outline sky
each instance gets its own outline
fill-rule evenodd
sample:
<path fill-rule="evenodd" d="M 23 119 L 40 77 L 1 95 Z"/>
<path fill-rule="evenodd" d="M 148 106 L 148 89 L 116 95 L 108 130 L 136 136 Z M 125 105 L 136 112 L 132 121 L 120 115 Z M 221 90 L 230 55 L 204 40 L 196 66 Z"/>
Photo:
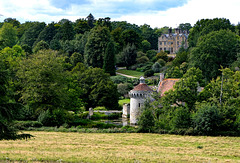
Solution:
<path fill-rule="evenodd" d="M 49 23 L 58 21 L 64 18 L 73 21 L 80 18 L 86 18 L 91 12 L 95 19 L 101 18 L 110 17 L 112 21 L 127 21 L 128 23 L 140 25 L 148 24 L 153 28 L 157 27 L 160 28 L 166 26 L 176 28 L 181 23 L 189 23 L 193 26 L 197 21 L 202 19 L 223 18 L 229 19 L 231 23 L 237 25 L 240 21 L 240 0 L 0 0 L 0 22 L 3 22 L 7 17 L 15 18 L 22 23 L 29 21 L 37 21 Z"/>

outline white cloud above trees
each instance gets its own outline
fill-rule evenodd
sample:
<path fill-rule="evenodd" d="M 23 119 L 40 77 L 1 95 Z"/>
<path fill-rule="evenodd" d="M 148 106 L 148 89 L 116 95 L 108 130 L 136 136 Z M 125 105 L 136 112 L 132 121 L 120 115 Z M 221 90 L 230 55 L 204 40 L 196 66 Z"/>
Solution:
<path fill-rule="evenodd" d="M 53 21 L 56 22 L 64 18 L 74 21 L 79 18 L 85 18 L 91 12 L 97 19 L 100 18 L 109 17 L 113 20 L 126 21 L 139 25 L 148 24 L 152 27 L 161 27 L 165 26 L 174 27 L 181 23 L 190 23 L 194 25 L 196 21 L 204 18 L 225 18 L 230 19 L 231 23 L 237 24 L 239 22 L 240 4 L 240 0 L 230 0 L 226 1 L 212 0 L 161 0 L 80 0 L 82 1 L 76 0 L 22 0 L 0 0 L 0 21 L 2 21 L 6 18 L 11 17 L 23 22 L 28 21 L 43 21 L 49 23 Z"/>

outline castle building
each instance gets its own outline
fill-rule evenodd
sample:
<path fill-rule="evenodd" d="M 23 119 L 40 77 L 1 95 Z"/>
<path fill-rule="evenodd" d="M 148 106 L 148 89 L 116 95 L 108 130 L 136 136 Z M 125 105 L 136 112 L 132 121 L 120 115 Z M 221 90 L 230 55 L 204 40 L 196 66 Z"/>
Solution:
<path fill-rule="evenodd" d="M 144 102 L 145 102 L 147 98 L 150 98 L 150 96 L 153 91 L 145 82 L 145 81 L 144 77 L 141 77 L 140 80 L 140 84 L 134 87 L 134 89 L 129 92 L 130 100 L 130 124 L 132 125 L 136 125 L 138 121 L 138 118 L 141 112 L 141 108 L 144 106 Z"/>
<path fill-rule="evenodd" d="M 158 39 L 158 52 L 163 51 L 169 51 L 170 54 L 176 54 L 182 45 L 185 49 L 188 48 L 188 41 L 187 43 L 188 36 L 188 32 L 186 32 L 176 28 L 175 31 L 175 33 L 172 33 L 172 29 L 170 27 L 168 34 L 162 34 Z"/>

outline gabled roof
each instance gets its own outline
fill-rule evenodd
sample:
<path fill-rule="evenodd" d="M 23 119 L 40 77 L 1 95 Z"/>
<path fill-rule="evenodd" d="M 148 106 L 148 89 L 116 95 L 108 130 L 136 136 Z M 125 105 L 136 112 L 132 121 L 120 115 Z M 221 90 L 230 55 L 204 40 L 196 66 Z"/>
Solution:
<path fill-rule="evenodd" d="M 133 91 L 154 91 L 148 86 L 146 85 L 148 84 L 142 83 L 138 84 L 138 85 L 134 87 Z"/>
<path fill-rule="evenodd" d="M 177 81 L 181 80 L 179 79 L 174 79 L 168 78 L 170 79 L 165 79 L 162 81 L 161 81 L 157 90 L 157 92 L 160 92 L 161 94 L 161 96 L 163 96 L 165 92 L 169 91 L 169 90 L 173 89 L 173 87 Z"/>

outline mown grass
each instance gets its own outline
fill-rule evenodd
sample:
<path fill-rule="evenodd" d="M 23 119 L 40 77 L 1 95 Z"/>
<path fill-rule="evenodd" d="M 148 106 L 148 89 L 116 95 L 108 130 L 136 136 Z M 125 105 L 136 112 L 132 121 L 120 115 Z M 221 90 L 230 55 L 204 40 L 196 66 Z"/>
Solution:
<path fill-rule="evenodd" d="M 120 73 L 131 76 L 139 78 L 142 76 L 144 76 L 144 72 L 140 72 L 132 70 L 120 69 L 118 69 L 117 72 Z"/>
<path fill-rule="evenodd" d="M 123 100 L 119 100 L 118 102 L 120 106 L 123 106 L 124 103 L 130 103 L 130 99 L 121 99 Z"/>
<path fill-rule="evenodd" d="M 34 138 L 27 141 L 22 140 L 14 141 L 0 141 L 0 161 L 6 161 L 43 162 L 51 161 L 54 162 L 240 162 L 240 155 L 239 151 L 240 147 L 240 137 L 200 137 L 168 135 L 129 133 L 113 133 L 109 134 L 105 133 L 70 133 L 48 132 L 26 132 L 35 136 Z"/>

